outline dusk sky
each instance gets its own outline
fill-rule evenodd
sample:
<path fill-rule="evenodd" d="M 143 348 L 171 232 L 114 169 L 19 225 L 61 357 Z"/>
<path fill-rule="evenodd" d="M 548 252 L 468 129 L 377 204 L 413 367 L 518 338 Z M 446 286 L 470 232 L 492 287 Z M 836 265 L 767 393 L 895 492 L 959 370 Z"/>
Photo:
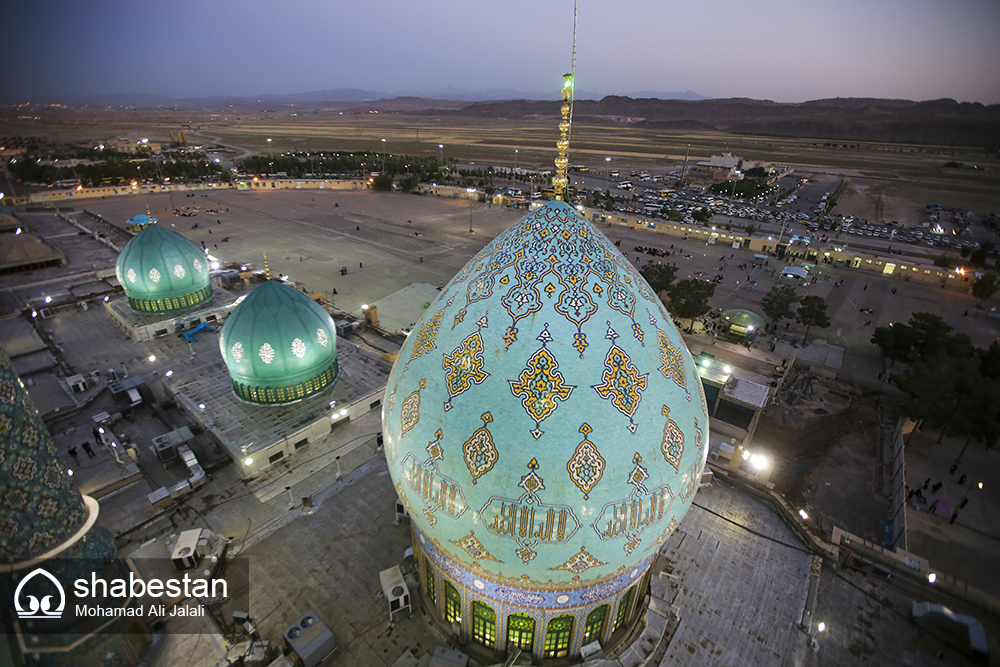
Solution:
<path fill-rule="evenodd" d="M 0 70 L 0 95 L 5 102 L 32 102 L 32 97 L 136 92 L 181 97 L 228 95 L 255 96 L 347 88 L 418 94 L 448 87 L 479 91 L 502 87 L 526 92 L 558 90 L 561 75 L 571 67 L 573 0 L 478 2 L 454 0 L 347 2 L 337 0 L 124 2 L 120 0 L 36 0 L 5 5 L 5 64 Z M 1000 102 L 1000 2 L 993 0 L 839 0 L 791 0 L 660 2 L 579 0 L 576 88 L 599 95 L 647 91 L 676 92 L 690 90 L 707 97 L 745 97 L 791 102 L 838 96 Z"/>

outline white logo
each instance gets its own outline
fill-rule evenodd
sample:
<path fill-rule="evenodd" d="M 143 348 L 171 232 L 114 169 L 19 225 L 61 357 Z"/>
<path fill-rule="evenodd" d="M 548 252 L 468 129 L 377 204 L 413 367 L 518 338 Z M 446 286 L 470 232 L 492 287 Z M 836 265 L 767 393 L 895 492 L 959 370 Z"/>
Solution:
<path fill-rule="evenodd" d="M 22 579 L 15 591 L 14 600 L 15 608 L 20 619 L 35 619 L 42 618 L 57 619 L 62 617 L 66 599 L 64 590 L 57 578 L 42 568 L 37 568 Z M 33 595 L 25 595 L 27 607 L 22 606 L 21 593 L 25 585 L 37 575 L 42 575 L 50 580 L 58 592 L 59 596 L 58 606 L 52 609 L 52 595 L 44 595 L 40 601 Z"/>

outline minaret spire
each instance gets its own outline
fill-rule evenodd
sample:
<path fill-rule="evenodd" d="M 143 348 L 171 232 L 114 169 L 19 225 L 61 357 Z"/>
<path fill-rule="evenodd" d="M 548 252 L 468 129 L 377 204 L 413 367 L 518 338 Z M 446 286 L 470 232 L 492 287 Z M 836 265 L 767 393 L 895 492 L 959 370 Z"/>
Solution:
<path fill-rule="evenodd" d="M 572 55 L 571 71 L 563 76 L 564 81 L 561 93 L 563 102 L 561 108 L 561 119 L 559 124 L 560 138 L 557 142 L 559 153 L 554 163 L 556 167 L 556 174 L 552 181 L 557 200 L 568 201 L 568 160 L 567 156 L 571 129 L 574 92 L 576 48 L 577 12 L 577 2 L 574 0 L 573 46 Z"/>

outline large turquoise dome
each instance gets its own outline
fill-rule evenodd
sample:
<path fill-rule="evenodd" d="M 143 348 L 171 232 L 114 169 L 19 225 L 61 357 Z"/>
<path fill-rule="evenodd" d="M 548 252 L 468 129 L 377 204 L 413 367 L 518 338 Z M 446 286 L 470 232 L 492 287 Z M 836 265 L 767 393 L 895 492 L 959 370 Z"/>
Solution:
<path fill-rule="evenodd" d="M 448 585 L 499 614 L 497 636 L 504 637 L 502 610 L 527 609 L 575 610 L 578 626 L 607 611 L 607 602 L 637 583 L 690 504 L 705 464 L 708 418 L 697 370 L 669 314 L 639 274 L 608 240 L 569 205 L 556 200 L 525 217 L 491 242 L 449 283 L 404 344 L 390 377 L 383 423 L 387 461 L 398 494 L 410 513 L 418 547 L 429 559 L 424 569 L 437 571 Z M 441 615 L 451 624 L 446 604 Z"/>
<path fill-rule="evenodd" d="M 220 348 L 231 377 L 235 394 L 244 400 L 255 403 L 282 404 L 297 401 L 323 391 L 334 383 L 338 374 L 335 325 L 325 309 L 302 292 L 276 281 L 266 281 L 255 289 L 235 308 L 223 327 L 220 337 Z"/>
<path fill-rule="evenodd" d="M 130 307 L 137 312 L 169 312 L 183 310 L 207 301 L 212 295 L 207 258 L 196 244 L 179 234 L 154 223 L 141 230 L 122 250 L 117 260 L 115 269 L 117 278 L 124 288 Z"/>

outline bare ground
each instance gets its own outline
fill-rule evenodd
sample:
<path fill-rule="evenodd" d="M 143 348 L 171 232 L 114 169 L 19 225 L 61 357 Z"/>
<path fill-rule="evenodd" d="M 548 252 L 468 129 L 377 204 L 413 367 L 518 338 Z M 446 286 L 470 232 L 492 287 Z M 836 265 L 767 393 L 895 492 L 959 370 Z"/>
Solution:
<path fill-rule="evenodd" d="M 878 406 L 860 393 L 811 374 L 792 372 L 779 397 L 779 402 L 767 408 L 758 425 L 755 440 L 766 445 L 777 461 L 771 479 L 775 486 L 795 506 L 805 508 L 822 535 L 829 535 L 834 525 L 875 542 L 881 542 L 884 535 L 883 521 L 889 514 L 889 501 L 880 489 L 881 469 L 879 442 L 881 434 Z"/>

